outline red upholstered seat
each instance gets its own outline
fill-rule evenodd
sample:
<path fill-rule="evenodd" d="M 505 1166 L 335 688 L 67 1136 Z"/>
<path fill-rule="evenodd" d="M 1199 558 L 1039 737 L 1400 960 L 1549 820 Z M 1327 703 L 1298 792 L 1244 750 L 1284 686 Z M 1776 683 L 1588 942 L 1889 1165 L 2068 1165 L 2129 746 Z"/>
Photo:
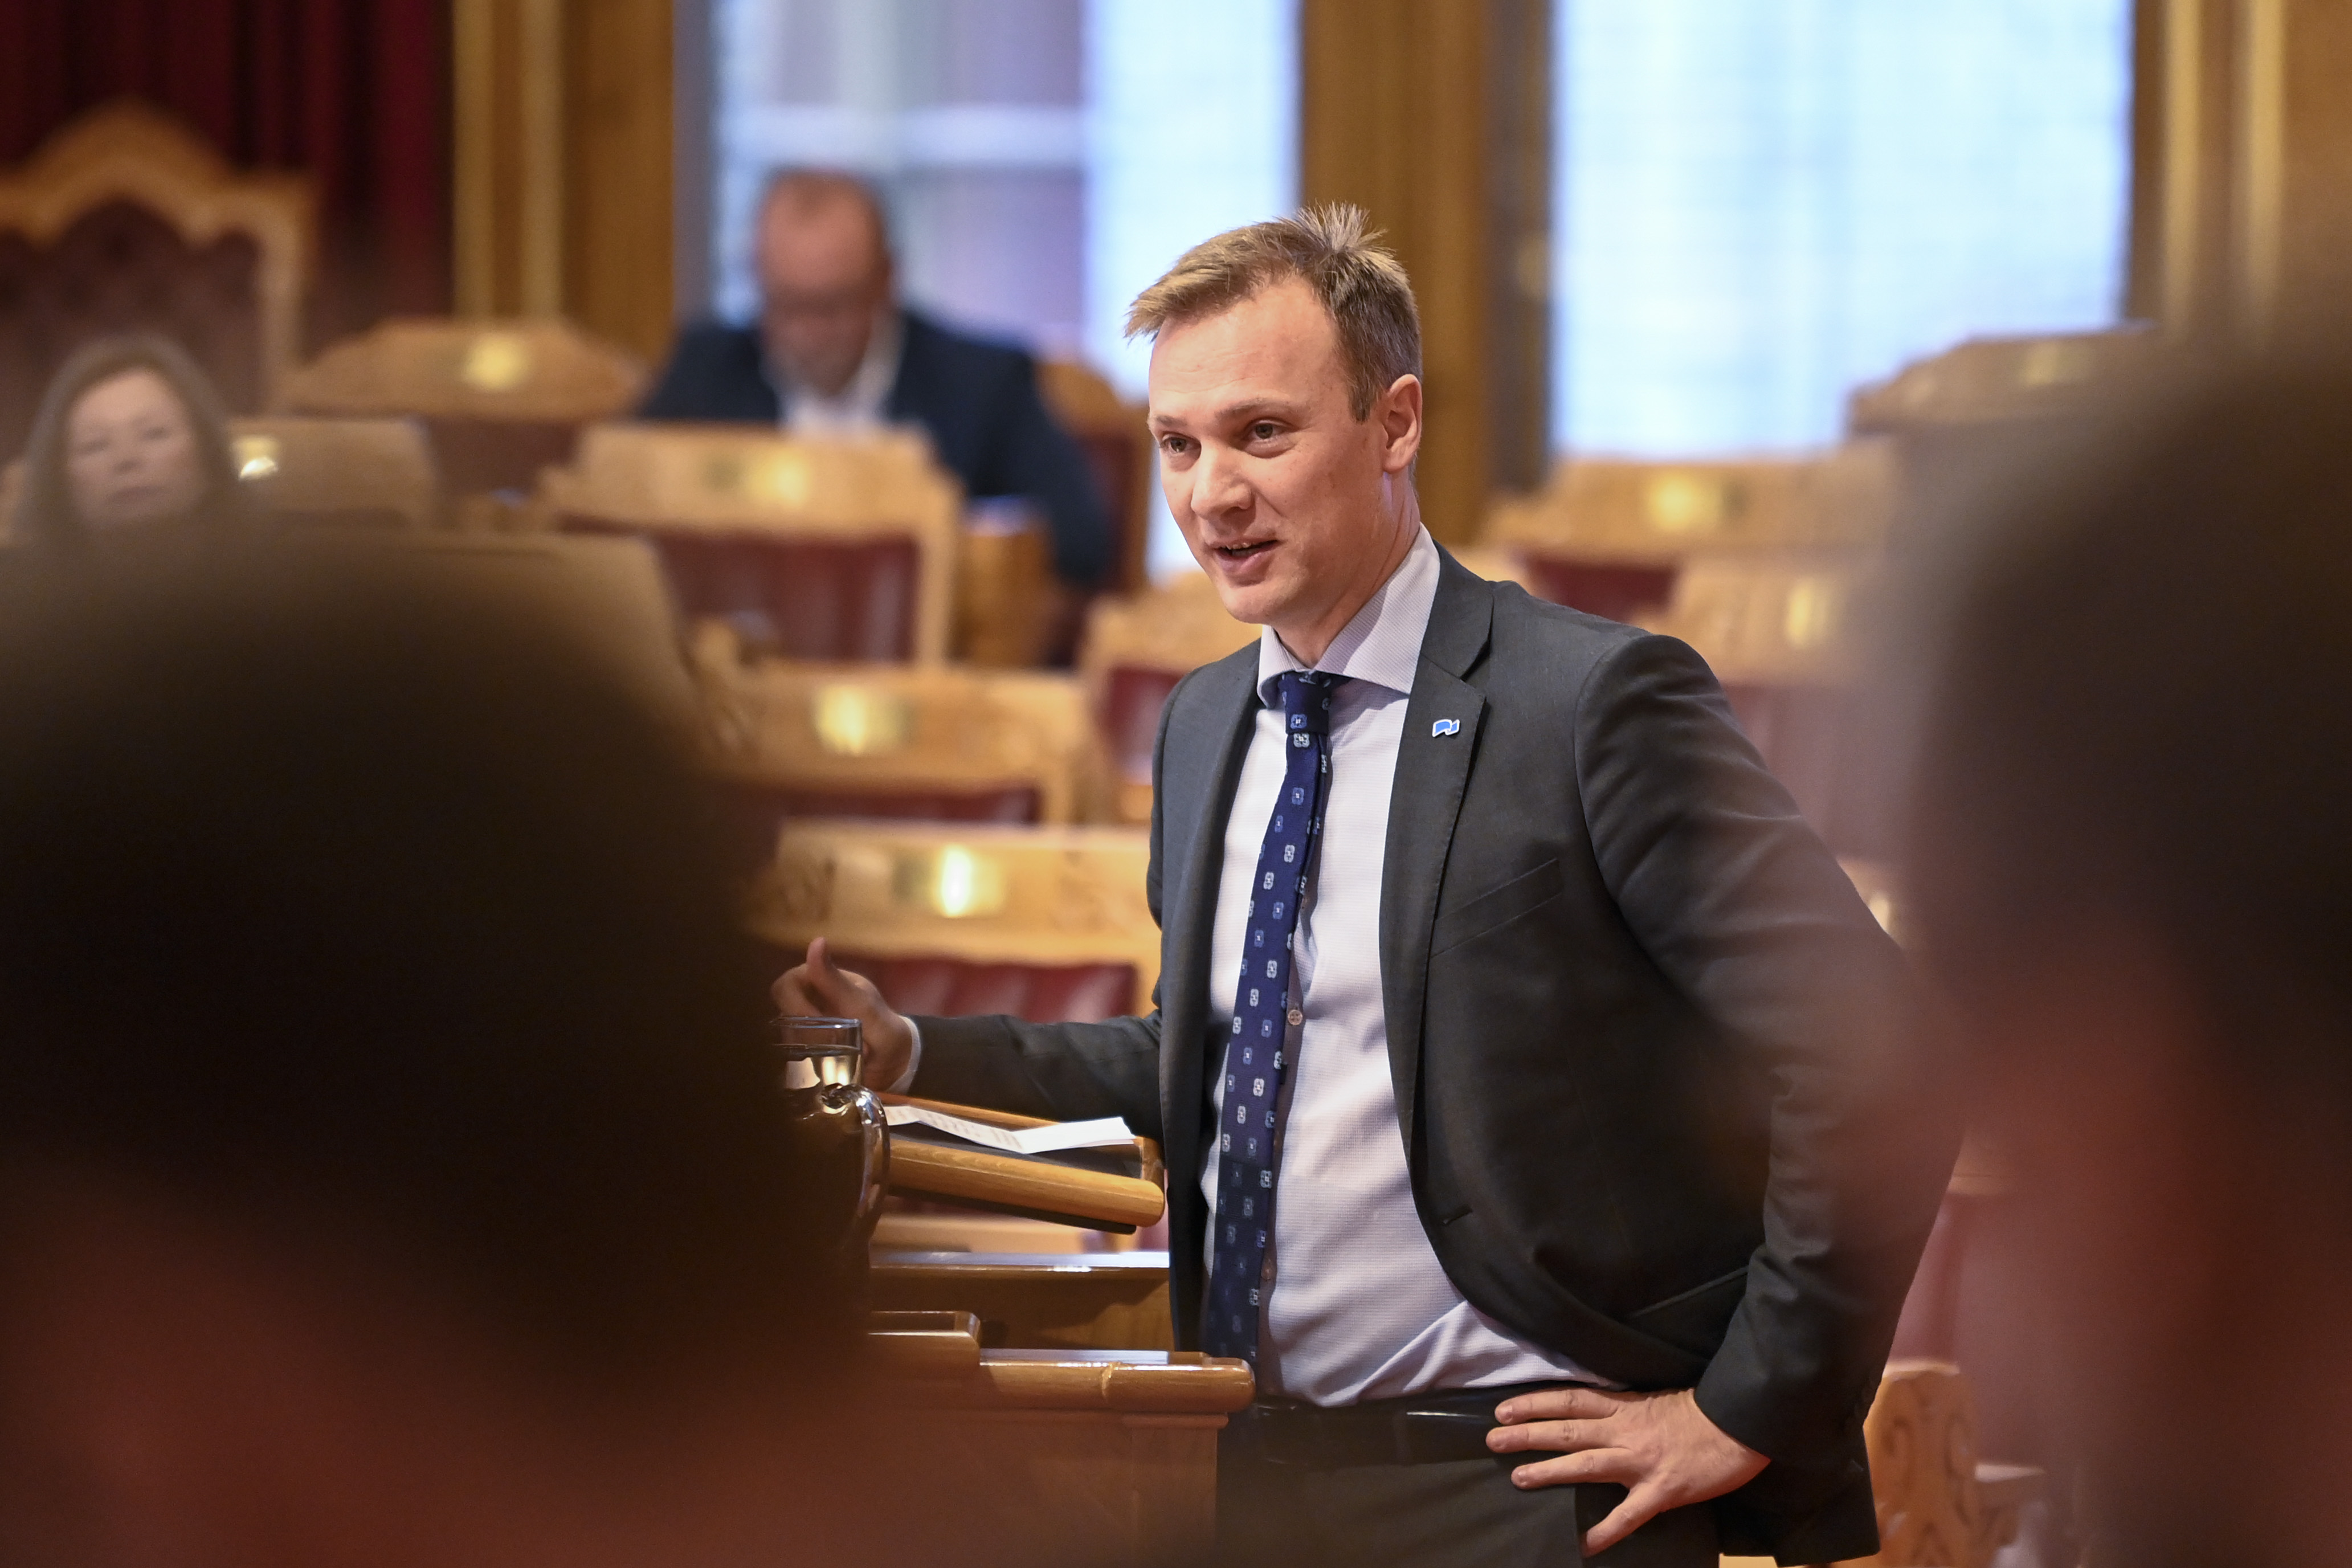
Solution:
<path fill-rule="evenodd" d="M 1022 825 L 1036 825 L 1042 816 L 1040 791 L 1025 784 L 966 792 L 944 789 L 857 792 L 813 789 L 737 779 L 722 784 L 722 801 L 730 841 L 740 846 L 747 866 L 763 866 L 773 854 L 779 831 L 787 821 L 801 819 L 906 820 Z"/>
<path fill-rule="evenodd" d="M 1139 536 L 1148 528 L 1149 515 L 1142 502 L 1147 462 L 1132 435 L 1127 430 L 1096 428 L 1075 431 L 1075 438 L 1086 456 L 1112 522 L 1113 588 L 1127 590 L 1141 585 L 1141 574 L 1129 563 L 1142 562 L 1146 553 L 1145 541 Z"/>
<path fill-rule="evenodd" d="M 1138 979 L 1133 965 L 1117 963 L 1060 964 L 992 963 L 943 956 L 883 958 L 842 954 L 839 962 L 873 980 L 892 1006 L 903 1012 L 943 1016 L 1006 1014 L 1040 1023 L 1099 1021 L 1126 1012 Z"/>
<path fill-rule="evenodd" d="M 77 347 L 94 337 L 126 331 L 156 331 L 177 341 L 207 370 L 232 412 L 256 409 L 265 395 L 257 243 L 244 232 L 229 231 L 206 244 L 192 244 L 161 216 L 127 200 L 111 200 L 79 216 L 46 245 L 20 232 L 0 230 L 0 452 L 21 451 L 41 396 L 56 370 Z"/>
<path fill-rule="evenodd" d="M 2026 1204 L 2002 1184 L 1962 1173 L 1947 1194 L 1900 1316 L 1891 1354 L 1957 1363 L 1969 1378 L 1977 1415 L 1979 1450 L 2011 1462 L 2046 1465 L 2063 1463 L 2052 1440 L 2051 1387 L 2040 1334 L 2044 1313 L 2036 1294 L 2028 1256 Z"/>
<path fill-rule="evenodd" d="M 920 554 L 910 536 L 837 540 L 678 531 L 646 532 L 660 556 L 681 617 L 725 619 L 755 652 L 800 660 L 903 662 L 914 658 Z M 634 534 L 637 531 L 596 520 L 566 516 L 562 526 L 574 531 Z"/>
<path fill-rule="evenodd" d="M 1039 363 L 1040 388 L 1052 413 L 1085 453 L 1108 514 L 1112 531 L 1112 573 L 1102 587 L 1112 593 L 1132 594 L 1149 587 L 1146 561 L 1150 510 L 1148 496 L 1154 464 L 1153 443 L 1146 428 L 1144 409 L 1128 403 L 1100 373 L 1075 362 L 1047 360 Z"/>
<path fill-rule="evenodd" d="M 1526 551 L 1525 567 L 1533 588 L 1542 598 L 1615 621 L 1632 621 L 1645 612 L 1667 606 L 1679 570 L 1676 565 L 1587 560 Z"/>
<path fill-rule="evenodd" d="M 1167 700 L 1183 676 L 1165 669 L 1119 666 L 1109 669 L 1105 685 L 1102 728 L 1118 777 L 1131 784 L 1150 784 L 1159 721 Z"/>
<path fill-rule="evenodd" d="M 530 491 L 542 468 L 570 461 L 584 420 L 501 419 L 423 415 L 444 490 L 455 496 L 502 490 Z"/>
<path fill-rule="evenodd" d="M 1870 858 L 1884 858 L 1892 848 L 1880 773 L 1886 761 L 1864 732 L 1863 700 L 1853 689 L 1823 685 L 1727 682 L 1724 690 L 1740 726 L 1823 840 L 1839 855 Z"/>

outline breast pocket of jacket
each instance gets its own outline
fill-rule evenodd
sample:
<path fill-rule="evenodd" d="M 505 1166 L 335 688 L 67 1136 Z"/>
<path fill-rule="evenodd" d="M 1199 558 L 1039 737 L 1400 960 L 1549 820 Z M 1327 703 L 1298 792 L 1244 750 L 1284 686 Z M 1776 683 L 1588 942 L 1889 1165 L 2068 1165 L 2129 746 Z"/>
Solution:
<path fill-rule="evenodd" d="M 1451 908 L 1442 909 L 1433 929 L 1431 952 L 1433 957 L 1487 934 L 1545 906 L 1563 895 L 1566 882 L 1557 858 L 1546 860 L 1533 868 Z"/>

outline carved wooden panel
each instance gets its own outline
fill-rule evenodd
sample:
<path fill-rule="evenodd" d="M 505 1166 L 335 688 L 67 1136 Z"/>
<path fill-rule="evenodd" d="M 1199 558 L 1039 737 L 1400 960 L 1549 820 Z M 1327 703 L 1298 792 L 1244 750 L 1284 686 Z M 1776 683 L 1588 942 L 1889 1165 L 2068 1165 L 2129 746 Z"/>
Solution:
<path fill-rule="evenodd" d="M 1542 493 L 1500 502 L 1488 518 L 1482 542 L 1575 560 L 1668 563 L 1700 551 L 1874 546 L 1882 541 L 1893 514 L 1896 480 L 1894 453 L 1885 442 L 1854 442 L 1820 458 L 1675 462 L 1576 458 L 1564 461 Z"/>
<path fill-rule="evenodd" d="M 581 427 L 629 411 L 642 394 L 645 365 L 625 351 L 561 319 L 472 320 L 415 318 L 390 321 L 333 344 L 281 380 L 275 406 L 288 412 L 353 416 L 417 416 L 425 420 L 445 482 L 452 494 L 533 487 L 542 468 L 569 460 Z"/>
<path fill-rule="evenodd" d="M 1161 705 L 1181 677 L 1256 640 L 1260 628 L 1227 616 L 1205 574 L 1191 573 L 1135 595 L 1099 598 L 1091 608 L 1077 660 L 1108 747 L 1118 792 L 1118 818 L 1132 822 L 1148 821 L 1150 803 L 1150 753 Z"/>
<path fill-rule="evenodd" d="M 265 511 L 295 521 L 423 528 L 439 521 L 439 500 L 435 466 L 424 428 L 415 421 L 397 418 L 331 418 L 278 416 L 233 421 L 232 448 L 240 481 Z"/>
<path fill-rule="evenodd" d="M 957 667 L 832 664 L 767 660 L 746 664 L 732 657 L 724 634 L 713 628 L 696 642 L 697 667 L 715 720 L 719 767 L 728 777 L 844 797 L 860 795 L 974 795 L 1025 790 L 1036 799 L 1035 821 L 1069 824 L 1094 815 L 1103 793 L 1100 752 L 1082 688 L 1073 677 L 1040 672 L 977 670 Z"/>
<path fill-rule="evenodd" d="M 573 464 L 544 474 L 535 506 L 543 518 L 672 537 L 748 542 L 908 541 L 916 554 L 916 571 L 906 595 L 914 658 L 933 663 L 947 657 L 961 526 L 961 490 L 955 479 L 934 462 L 921 436 L 898 430 L 845 440 L 809 440 L 748 426 L 615 422 L 589 426 L 582 435 Z M 764 613 L 789 616 L 793 606 L 779 601 Z"/>
<path fill-rule="evenodd" d="M 1982 1464 L 1977 1455 L 1976 1416 L 1967 1381 L 1957 1367 L 1938 1361 L 1890 1362 L 1864 1426 L 1882 1544 L 1878 1554 L 1856 1562 L 1875 1568 L 1988 1568 L 1995 1552 L 2016 1537 L 2020 1509 L 2041 1491 L 2042 1472 L 2025 1467 Z"/>
<path fill-rule="evenodd" d="M 941 956 L 978 963 L 1045 966 L 1122 963 L 1133 966 L 1134 990 L 1119 1010 L 1144 1011 L 1160 969 L 1160 934 L 1145 897 L 1149 835 L 1140 829 L 1094 827 L 1026 828 L 981 825 L 801 821 L 784 826 L 773 866 L 753 899 L 752 924 L 764 936 L 791 948 L 824 934 L 843 952 L 893 957 Z"/>
<path fill-rule="evenodd" d="M 0 174 L 0 449 L 20 447 L 41 391 L 68 353 L 92 336 L 127 331 L 157 331 L 179 339 L 215 377 L 231 408 L 257 409 L 297 355 L 302 305 L 315 258 L 313 204 L 308 182 L 296 175 L 237 172 L 176 119 L 126 100 L 91 111 L 60 131 L 22 165 Z"/>

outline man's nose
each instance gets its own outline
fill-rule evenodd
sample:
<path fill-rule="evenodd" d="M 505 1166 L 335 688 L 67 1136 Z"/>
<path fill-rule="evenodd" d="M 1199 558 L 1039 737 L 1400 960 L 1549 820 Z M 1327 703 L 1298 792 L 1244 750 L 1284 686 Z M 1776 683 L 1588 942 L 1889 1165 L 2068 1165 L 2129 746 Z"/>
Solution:
<path fill-rule="evenodd" d="M 1205 445 L 1192 469 L 1192 510 L 1198 517 L 1216 517 L 1245 506 L 1251 492 L 1242 478 L 1237 457 L 1217 447 Z"/>

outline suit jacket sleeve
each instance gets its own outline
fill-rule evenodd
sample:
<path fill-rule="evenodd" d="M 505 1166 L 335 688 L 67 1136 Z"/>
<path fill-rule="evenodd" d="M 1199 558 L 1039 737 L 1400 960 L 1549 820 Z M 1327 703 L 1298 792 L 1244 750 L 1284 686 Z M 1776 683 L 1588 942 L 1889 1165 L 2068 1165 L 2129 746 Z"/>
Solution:
<path fill-rule="evenodd" d="M 702 321 L 689 326 L 680 333 L 656 383 L 639 405 L 638 417 L 650 420 L 754 421 L 772 425 L 780 418 L 778 395 L 764 377 L 756 331 Z"/>
<path fill-rule="evenodd" d="M 1745 1295 L 1696 1392 L 1701 1408 L 1721 1429 L 1769 1458 L 1820 1454 L 1851 1439 L 1875 1390 L 1901 1304 L 1948 1179 L 1958 1138 L 1949 1094 L 1939 1091 L 1943 1058 L 1906 964 L 1736 726 L 1717 681 L 1695 652 L 1671 638 L 1647 636 L 1617 647 L 1591 674 L 1577 712 L 1576 763 L 1600 869 L 1635 937 L 1673 983 L 1709 1017 L 1769 1091 L 1769 1152 L 1761 1243 L 1749 1260 Z"/>
<path fill-rule="evenodd" d="M 1166 1142 L 1159 1095 L 1160 987 L 1167 982 L 1164 973 L 1154 989 L 1154 1009 L 1148 1016 L 1080 1024 L 1038 1024 L 1005 1016 L 918 1018 L 925 1047 L 913 1089 L 925 1097 L 1056 1120 L 1121 1116 L 1137 1134 Z M 1160 862 L 1162 845 L 1160 764 L 1173 700 L 1163 709 L 1154 754 L 1154 796 L 1146 895 L 1155 923 L 1162 919 Z"/>

